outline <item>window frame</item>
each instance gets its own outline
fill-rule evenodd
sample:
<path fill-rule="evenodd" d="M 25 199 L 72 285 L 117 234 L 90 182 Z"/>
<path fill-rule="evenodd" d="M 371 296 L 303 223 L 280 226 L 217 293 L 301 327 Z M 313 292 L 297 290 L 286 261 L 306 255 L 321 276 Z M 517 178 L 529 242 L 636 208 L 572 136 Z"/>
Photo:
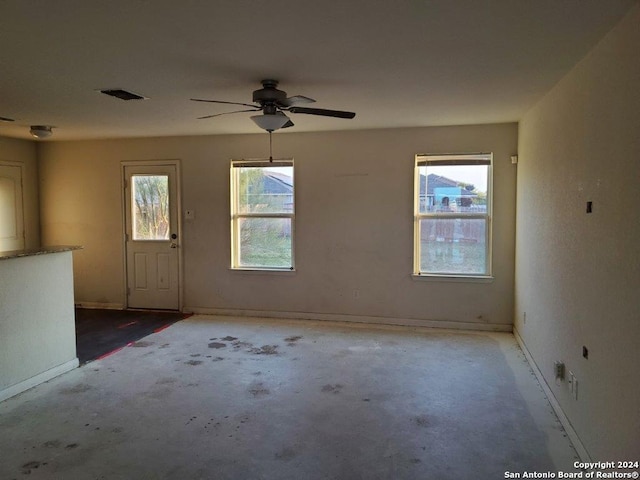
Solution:
<path fill-rule="evenodd" d="M 415 278 L 450 280 L 487 281 L 493 279 L 492 243 L 493 207 L 493 153 L 464 153 L 460 154 L 416 154 L 414 166 L 414 249 L 413 274 Z M 480 219 L 485 220 L 485 271 L 481 273 L 435 272 L 421 270 L 421 256 L 422 252 L 421 237 L 421 220 L 436 218 L 457 219 Z M 433 166 L 439 165 L 443 166 L 448 165 L 487 165 L 487 190 L 486 195 L 487 208 L 485 213 L 441 212 L 420 212 L 420 167 L 432 165 Z"/>
<path fill-rule="evenodd" d="M 230 166 L 230 222 L 231 244 L 231 262 L 230 269 L 238 271 L 279 272 L 290 272 L 295 271 L 295 212 L 296 208 L 295 191 L 295 169 L 293 157 L 288 159 L 266 159 L 232 160 Z M 235 173 L 237 168 L 244 167 L 253 167 L 266 168 L 271 167 L 292 167 L 292 211 L 279 213 L 254 212 L 240 213 L 239 203 L 239 176 Z M 244 266 L 240 264 L 241 239 L 240 230 L 241 220 L 246 218 L 283 219 L 290 219 L 291 237 L 291 266 L 284 267 L 270 266 L 260 266 L 252 265 Z"/>

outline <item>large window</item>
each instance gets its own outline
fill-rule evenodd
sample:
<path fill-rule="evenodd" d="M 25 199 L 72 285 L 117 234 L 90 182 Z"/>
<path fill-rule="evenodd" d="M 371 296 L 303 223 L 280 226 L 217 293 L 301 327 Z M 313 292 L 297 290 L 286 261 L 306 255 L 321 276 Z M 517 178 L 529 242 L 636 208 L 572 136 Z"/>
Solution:
<path fill-rule="evenodd" d="M 414 274 L 430 276 L 486 277 L 491 275 L 491 214 L 492 154 L 463 154 L 459 155 L 417 155 L 415 166 L 415 209 Z"/>
<path fill-rule="evenodd" d="M 240 269 L 294 270 L 293 238 L 294 226 L 294 172 L 293 161 L 273 161 L 232 161 L 231 166 L 231 238 L 232 243 L 231 260 L 231 268 Z"/>

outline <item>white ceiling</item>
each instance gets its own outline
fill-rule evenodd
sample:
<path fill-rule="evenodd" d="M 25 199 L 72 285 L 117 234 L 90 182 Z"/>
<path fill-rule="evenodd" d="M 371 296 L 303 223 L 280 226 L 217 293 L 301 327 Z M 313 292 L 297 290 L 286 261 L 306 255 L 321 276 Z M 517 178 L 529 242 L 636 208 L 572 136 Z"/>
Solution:
<path fill-rule="evenodd" d="M 16 119 L 14 123 L 0 122 L 0 135 L 29 139 L 28 124 L 55 125 L 53 140 L 148 136 L 261 133 L 246 112 L 199 121 L 196 117 L 233 110 L 230 106 L 190 102 L 191 97 L 251 103 L 251 95 L 263 78 L 275 78 L 289 95 L 305 95 L 318 100 L 314 107 L 358 112 L 353 121 L 289 113 L 295 125 L 290 132 L 506 122 L 516 121 L 603 37 L 637 0 L 208 0 L 58 0 L 54 1 L 4 0 L 0 2 L 0 116 Z M 123 101 L 96 92 L 106 88 L 123 88 L 150 98 L 143 101 Z"/>

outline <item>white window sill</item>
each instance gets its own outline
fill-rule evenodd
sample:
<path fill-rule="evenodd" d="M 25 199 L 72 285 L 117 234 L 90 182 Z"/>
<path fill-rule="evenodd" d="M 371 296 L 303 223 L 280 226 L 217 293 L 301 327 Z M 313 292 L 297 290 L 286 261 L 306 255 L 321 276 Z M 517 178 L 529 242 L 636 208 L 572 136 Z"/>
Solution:
<path fill-rule="evenodd" d="M 297 270 L 286 268 L 287 269 L 265 268 L 229 268 L 230 271 L 241 274 L 256 275 L 295 275 Z"/>
<path fill-rule="evenodd" d="M 469 283 L 493 283 L 495 277 L 491 276 L 477 276 L 455 275 L 420 274 L 412 274 L 412 279 L 417 281 L 440 282 Z"/>

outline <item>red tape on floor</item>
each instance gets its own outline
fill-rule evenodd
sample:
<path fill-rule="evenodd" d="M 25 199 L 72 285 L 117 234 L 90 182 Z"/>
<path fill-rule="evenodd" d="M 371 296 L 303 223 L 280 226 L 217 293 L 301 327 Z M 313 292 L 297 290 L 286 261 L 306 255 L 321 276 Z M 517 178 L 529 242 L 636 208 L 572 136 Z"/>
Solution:
<path fill-rule="evenodd" d="M 172 325 L 173 324 L 169 324 L 162 326 L 154 330 L 154 333 L 158 333 L 166 329 Z"/>
<path fill-rule="evenodd" d="M 122 325 L 120 325 L 116 328 L 121 329 L 122 329 L 138 323 L 138 321 L 133 321 Z"/>
<path fill-rule="evenodd" d="M 132 345 L 135 342 L 129 342 L 128 344 L 122 347 L 118 348 L 99 357 L 95 360 L 101 360 L 106 358 L 114 354 L 127 347 Z"/>

